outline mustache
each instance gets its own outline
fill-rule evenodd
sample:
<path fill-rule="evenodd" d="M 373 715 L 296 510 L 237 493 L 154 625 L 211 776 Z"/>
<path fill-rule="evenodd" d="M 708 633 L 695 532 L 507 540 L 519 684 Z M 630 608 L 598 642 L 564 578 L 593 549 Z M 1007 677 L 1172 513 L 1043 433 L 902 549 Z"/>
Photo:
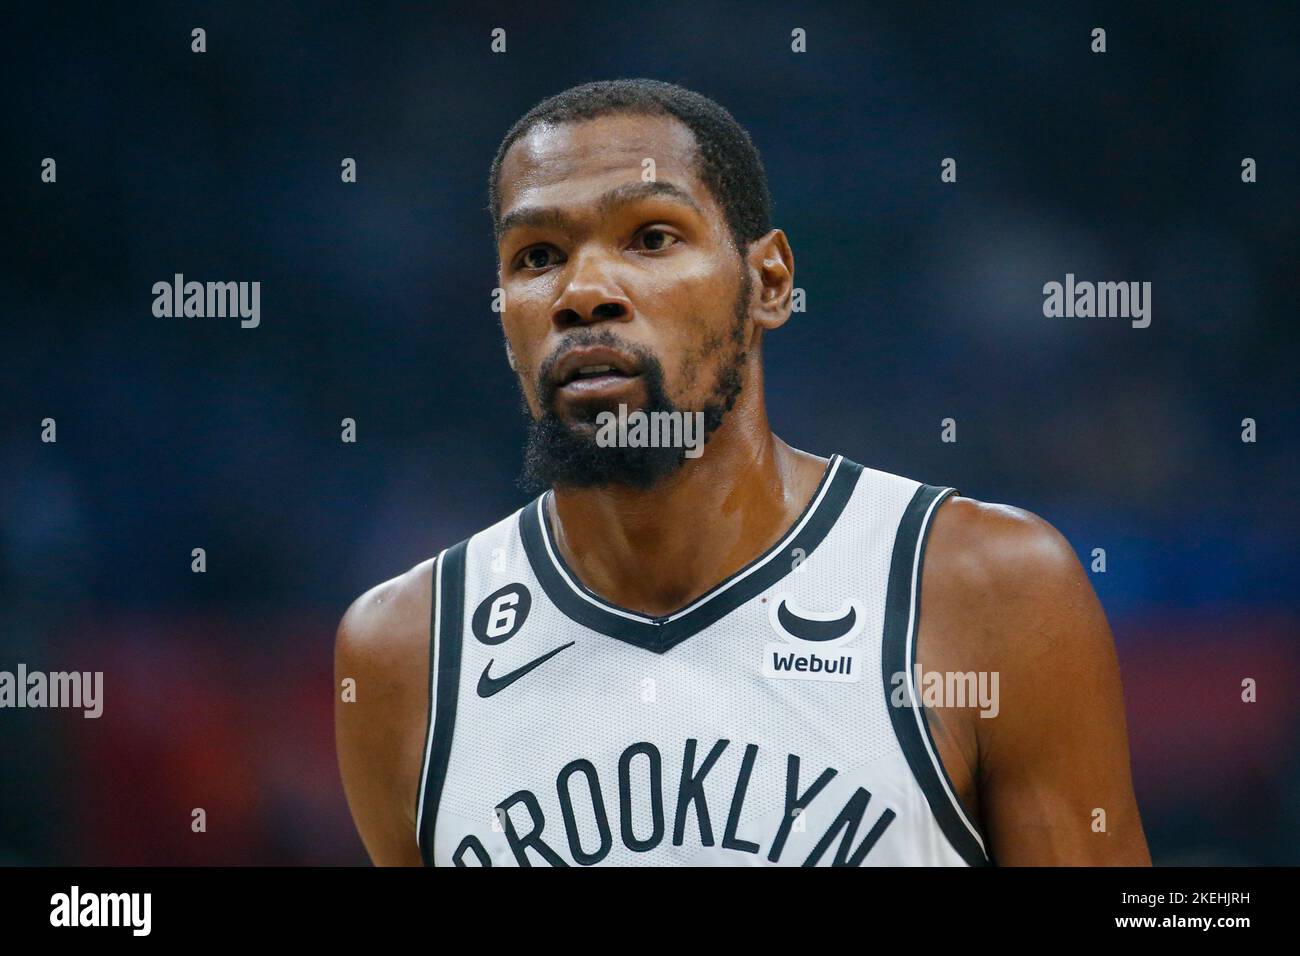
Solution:
<path fill-rule="evenodd" d="M 545 409 L 549 410 L 553 408 L 554 399 L 560 385 L 555 376 L 555 368 L 568 352 L 578 347 L 593 346 L 603 346 L 618 350 L 634 357 L 641 366 L 645 375 L 653 382 L 662 382 L 662 365 L 653 352 L 643 346 L 624 341 L 607 328 L 597 331 L 584 328 L 575 331 L 566 336 L 550 355 L 542 362 L 537 371 L 535 384 L 539 403 Z"/>

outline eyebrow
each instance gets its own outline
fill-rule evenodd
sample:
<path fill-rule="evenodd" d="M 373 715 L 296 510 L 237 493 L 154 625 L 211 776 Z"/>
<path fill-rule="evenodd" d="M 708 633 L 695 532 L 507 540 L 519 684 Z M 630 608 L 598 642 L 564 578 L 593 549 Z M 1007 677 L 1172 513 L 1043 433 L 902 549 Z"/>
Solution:
<path fill-rule="evenodd" d="M 670 199 L 688 207 L 697 214 L 703 216 L 703 212 L 699 205 L 685 190 L 668 182 L 652 181 L 628 183 L 604 192 L 596 201 L 597 211 L 602 215 L 608 215 L 622 207 L 650 197 L 658 197 Z M 543 206 L 524 206 L 511 211 L 502 217 L 498 225 L 498 236 L 503 238 L 507 233 L 516 228 L 526 227 L 568 229 L 572 224 L 571 218 L 558 208 Z"/>

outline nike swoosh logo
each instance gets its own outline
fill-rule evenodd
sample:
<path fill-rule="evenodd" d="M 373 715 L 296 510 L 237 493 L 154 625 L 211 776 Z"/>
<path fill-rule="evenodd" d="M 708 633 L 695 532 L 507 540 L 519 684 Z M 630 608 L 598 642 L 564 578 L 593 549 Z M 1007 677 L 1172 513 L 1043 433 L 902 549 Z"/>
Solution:
<path fill-rule="evenodd" d="M 489 672 L 494 659 L 490 659 L 480 676 L 477 688 L 478 697 L 487 698 L 499 692 L 562 651 L 574 645 L 572 641 L 554 649 L 525 665 L 499 677 L 492 677 Z"/>
<path fill-rule="evenodd" d="M 777 608 L 777 616 L 782 627 L 793 636 L 801 640 L 815 642 L 834 640 L 848 633 L 856 622 L 856 611 L 852 606 L 847 614 L 836 620 L 810 620 L 799 616 L 790 611 L 783 600 Z"/>

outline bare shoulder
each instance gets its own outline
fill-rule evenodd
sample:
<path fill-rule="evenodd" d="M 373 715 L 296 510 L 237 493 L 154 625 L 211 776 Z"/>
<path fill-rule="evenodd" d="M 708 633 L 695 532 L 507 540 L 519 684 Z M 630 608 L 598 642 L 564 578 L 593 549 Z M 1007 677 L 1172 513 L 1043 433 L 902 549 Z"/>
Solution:
<path fill-rule="evenodd" d="M 432 597 L 432 571 L 435 559 L 429 558 L 402 574 L 370 588 L 351 603 L 339 624 L 336 637 L 336 657 L 377 670 L 410 667 L 412 654 L 427 655 Z"/>
<path fill-rule="evenodd" d="M 978 805 L 995 860 L 1006 865 L 1150 865 L 1132 786 L 1120 670 L 1111 630 L 1086 572 L 1067 539 L 1043 518 L 1019 508 L 954 497 L 937 508 L 927 545 L 923 577 L 921 626 L 926 638 L 917 647 L 936 662 L 931 668 L 988 672 L 995 700 L 990 714 L 951 720 L 953 747 L 973 770 Z M 1092 827 L 1098 807 L 1104 809 L 1109 822 L 1102 832 Z"/>
<path fill-rule="evenodd" d="M 927 543 L 926 564 L 940 573 L 967 598 L 991 601 L 1038 602 L 1090 586 L 1071 544 L 1054 526 L 1036 514 L 1017 507 L 952 496 L 937 509 Z"/>
<path fill-rule="evenodd" d="M 1069 643 L 1077 650 L 1091 648 L 1098 653 L 1110 653 L 1111 636 L 1092 586 L 1071 544 L 1055 527 L 1037 515 L 1021 508 L 953 496 L 937 508 L 927 542 L 923 586 L 932 614 L 962 623 L 960 633 L 967 652 L 987 664 L 1006 664 L 1009 657 L 1025 661 Z"/>
<path fill-rule="evenodd" d="M 372 588 L 353 601 L 338 625 L 335 644 L 335 725 L 338 756 L 345 792 L 359 832 L 374 863 L 382 865 L 419 865 L 421 859 L 415 836 L 416 804 L 425 730 L 428 718 L 428 677 L 433 558 L 394 578 Z"/>
<path fill-rule="evenodd" d="M 1029 584 L 1038 584 L 1071 577 L 1078 563 L 1071 545 L 1055 527 L 1034 513 L 1010 505 L 983 502 L 960 496 L 951 496 L 937 509 L 927 545 L 927 560 L 941 563 L 945 571 L 958 577 L 963 585 L 975 589 L 1018 590 Z"/>

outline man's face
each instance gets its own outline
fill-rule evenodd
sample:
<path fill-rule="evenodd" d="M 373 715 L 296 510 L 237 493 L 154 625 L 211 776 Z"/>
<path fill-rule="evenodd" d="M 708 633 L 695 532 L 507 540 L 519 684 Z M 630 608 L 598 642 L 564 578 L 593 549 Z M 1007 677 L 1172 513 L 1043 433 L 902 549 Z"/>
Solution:
<path fill-rule="evenodd" d="M 749 293 L 748 273 L 733 243 L 721 208 L 694 173 L 695 139 L 687 127 L 671 117 L 615 115 L 582 122 L 536 127 L 514 144 L 503 159 L 500 182 L 499 282 L 505 293 L 503 328 L 532 421 L 526 465 L 531 477 L 543 484 L 582 485 L 625 483 L 647 487 L 681 463 L 680 449 L 620 449 L 595 446 L 595 415 L 626 405 L 629 411 L 703 410 L 711 432 L 739 393 L 743 380 Z M 653 182 L 642 177 L 653 159 Z"/>

